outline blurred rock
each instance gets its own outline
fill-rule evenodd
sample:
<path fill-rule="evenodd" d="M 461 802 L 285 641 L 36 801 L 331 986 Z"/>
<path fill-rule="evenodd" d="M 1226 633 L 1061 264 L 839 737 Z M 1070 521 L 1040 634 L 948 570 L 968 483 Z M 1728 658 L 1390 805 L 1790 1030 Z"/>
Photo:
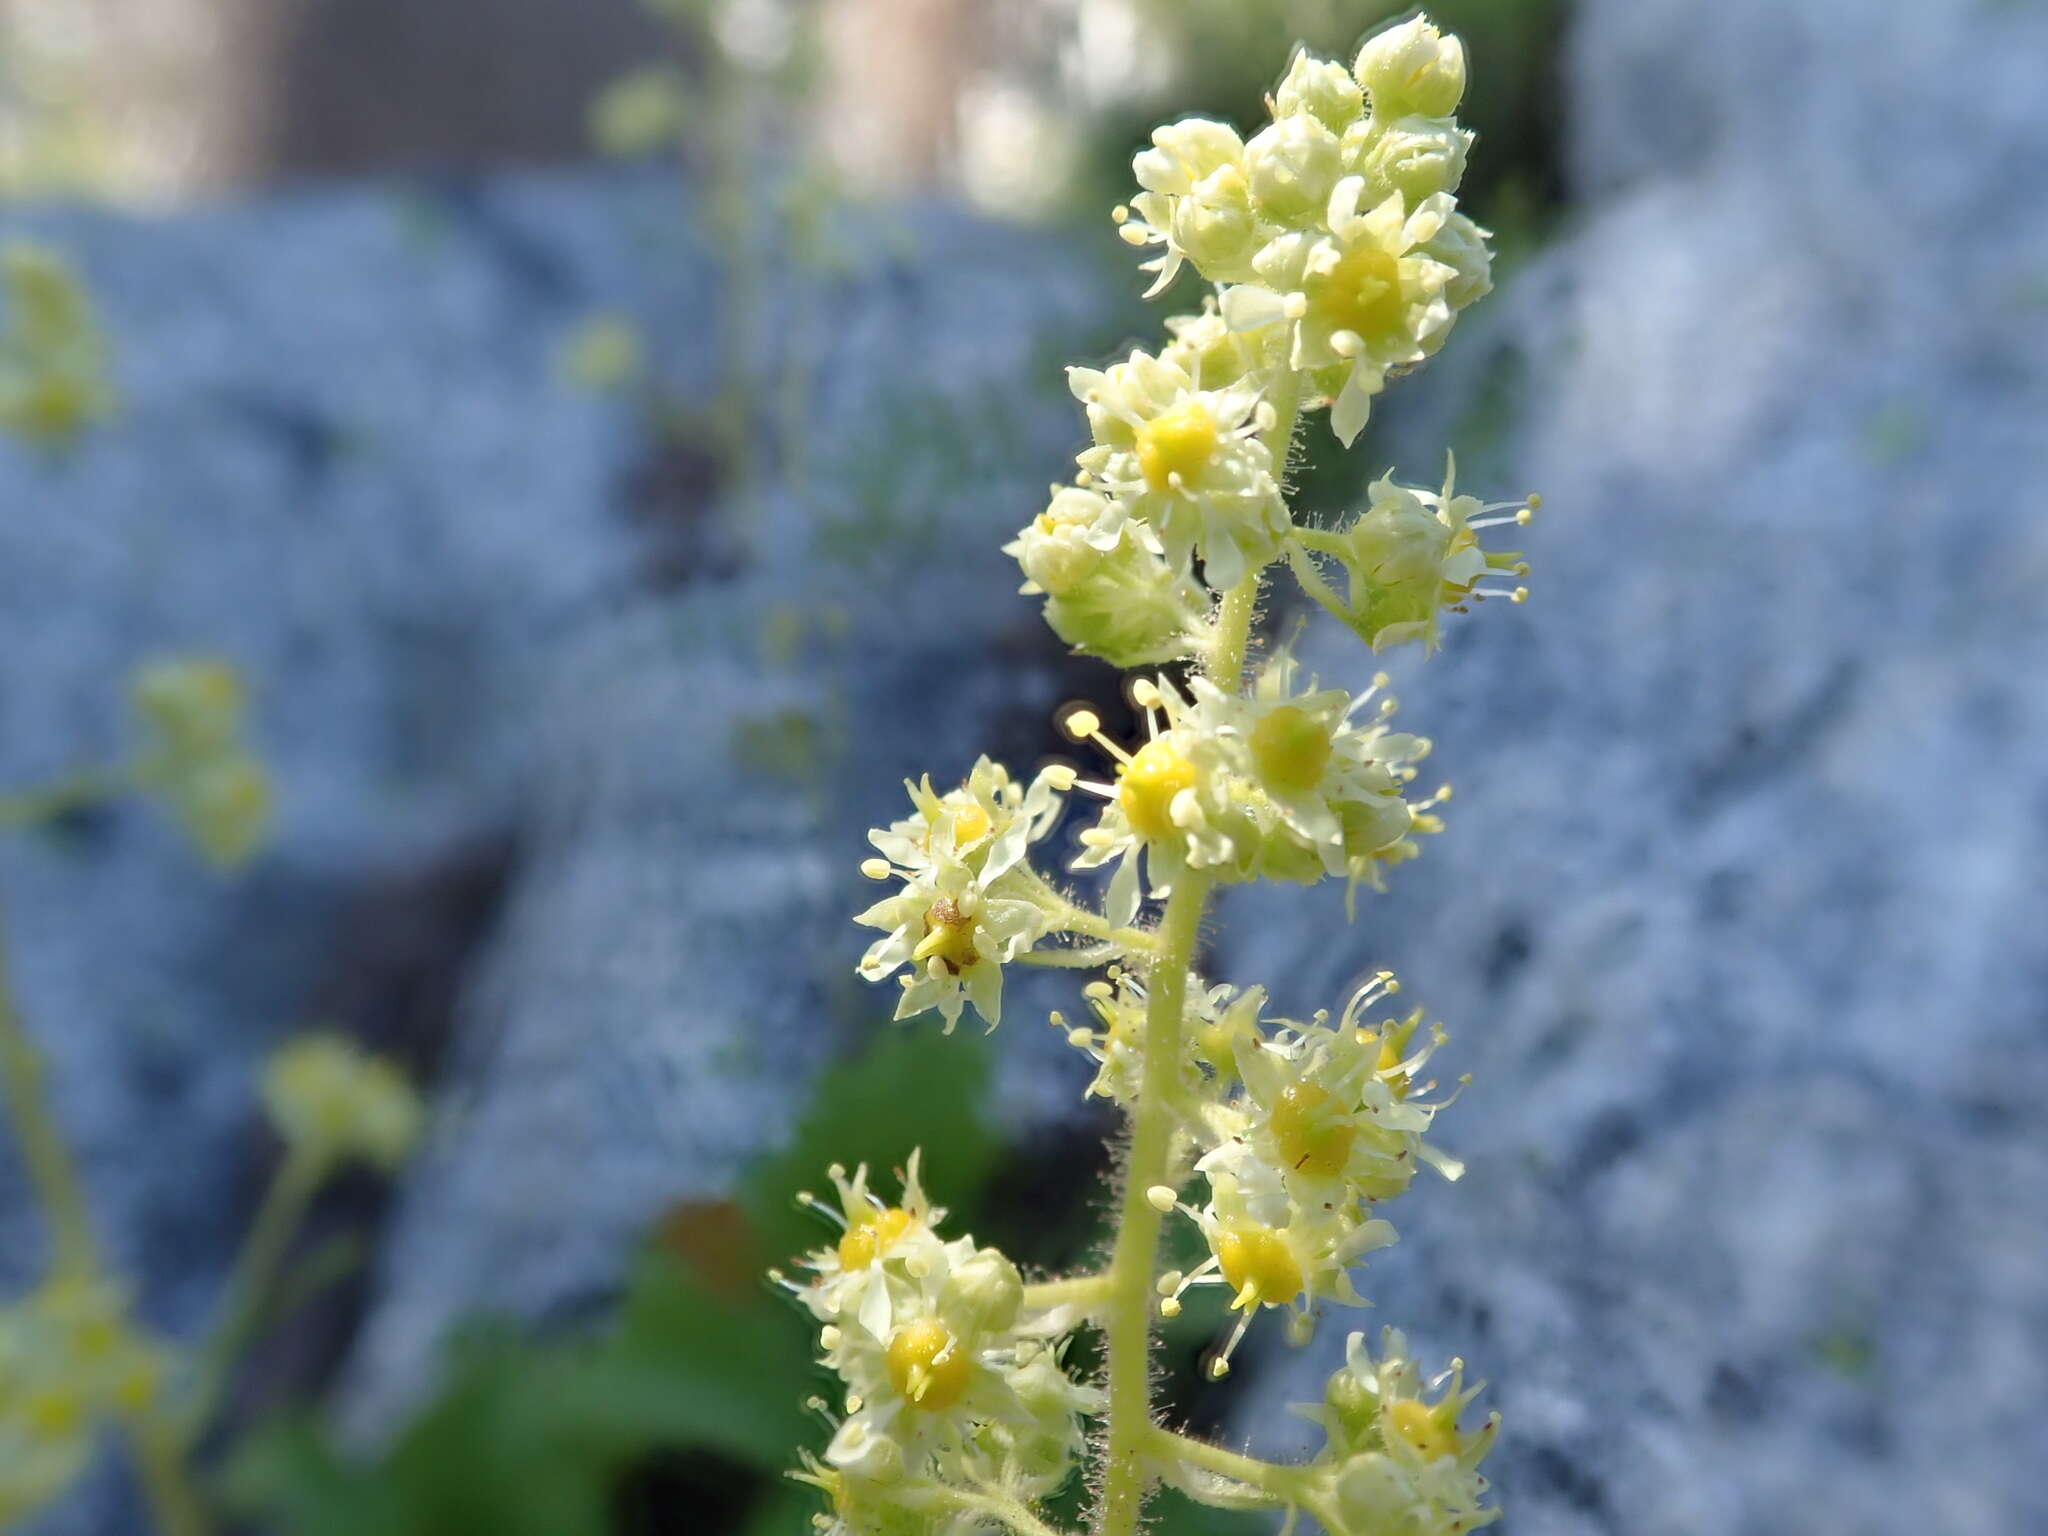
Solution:
<path fill-rule="evenodd" d="M 1430 668 L 1400 667 L 1406 723 L 1438 739 L 1433 766 L 1459 783 L 1446 833 L 1332 946 L 1333 896 L 1246 896 L 1231 904 L 1221 969 L 1232 979 L 1271 981 L 1293 1010 L 1334 1004 L 1357 973 L 1388 963 L 1455 1034 L 1439 1065 L 1477 1080 L 1440 1129 L 1472 1169 L 1457 1187 L 1423 1187 L 1393 1212 L 1405 1241 L 1368 1271 L 1376 1311 L 1332 1318 L 1309 1353 L 1273 1358 L 1235 1423 L 1275 1451 L 1290 1443 L 1282 1403 L 1317 1398 L 1349 1327 L 1405 1326 L 1427 1359 L 1468 1358 L 1508 1420 L 1496 1468 L 1516 1536 L 1994 1532 L 2048 1529 L 2048 1496 L 2015 1440 L 2048 1402 L 2048 1121 L 2048 774 L 2048 434 L 2048 14 L 2036 5 L 1589 1 L 1578 15 L 1566 96 L 1586 208 L 1579 226 L 1484 309 L 1415 387 L 1393 444 L 1407 477 L 1428 482 L 1454 444 L 1461 487 L 1506 496 L 1541 488 L 1532 602 L 1473 614 Z M 1314 634 L 1307 651 L 1326 679 L 1355 682 L 1372 668 L 1348 638 Z"/>
<path fill-rule="evenodd" d="M 354 1422 L 374 1431 L 425 1385 L 441 1328 L 477 1306 L 544 1318 L 588 1312 L 610 1295 L 629 1241 L 670 1201 L 714 1190 L 783 1131 L 814 1067 L 888 1006 L 851 985 L 862 828 L 897 811 L 905 772 L 958 773 L 1004 732 L 1030 751 L 1057 695 L 1057 661 L 998 544 L 1032 512 L 1078 428 L 1052 359 L 1103 352 L 1104 287 L 1073 254 L 1036 237 L 931 211 L 894 222 L 854 220 L 828 268 L 804 272 L 779 248 L 749 265 L 771 324 L 760 346 L 797 364 L 759 382 L 755 461 L 791 469 L 726 483 L 703 447 L 724 295 L 672 179 L 526 177 L 335 191 L 144 225 L 83 214 L 20 221 L 81 263 L 116 341 L 124 415 L 65 460 L 0 447 L 0 635 L 11 661 L 0 701 L 0 785 L 24 785 L 124 750 L 127 671 L 163 650 L 220 652 L 246 669 L 282 796 L 279 844 L 239 885 L 215 881 L 150 808 L 131 803 L 0 849 L 18 981 L 116 1254 L 139 1271 L 151 1320 L 186 1337 L 202 1326 L 272 1150 L 253 1101 L 252 1069 L 293 1028 L 325 1016 L 440 1072 L 434 1134 L 398 1198 L 348 1384 Z M 597 311 L 633 316 L 658 379 L 664 434 L 630 401 L 563 382 L 563 344 Z M 26 1284 L 42 1250 L 13 1158 L 0 1159 L 0 1287 Z M 1059 1049 L 1042 1029 L 1019 1032 L 1018 1113 L 1044 1102 L 1030 1063 Z M 101 1486 L 49 1528 L 118 1529 Z"/>

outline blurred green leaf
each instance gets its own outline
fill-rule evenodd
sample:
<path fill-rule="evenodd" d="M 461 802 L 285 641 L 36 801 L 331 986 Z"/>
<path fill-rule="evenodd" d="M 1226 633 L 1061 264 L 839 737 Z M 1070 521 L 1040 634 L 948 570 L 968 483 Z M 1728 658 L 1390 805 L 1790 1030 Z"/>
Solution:
<path fill-rule="evenodd" d="M 379 1457 L 350 1458 L 314 1420 L 276 1419 L 250 1434 L 231 1459 L 225 1488 L 234 1505 L 288 1536 L 603 1536 L 613 1528 L 613 1494 L 627 1469 L 664 1448 L 708 1452 L 725 1481 L 751 1467 L 763 1478 L 753 1530 L 801 1530 L 813 1503 L 779 1475 L 817 1432 L 803 1405 L 822 1386 L 811 1358 L 811 1333 L 795 1309 L 762 1279 L 762 1269 L 829 1240 L 829 1230 L 795 1200 L 833 1161 L 898 1170 L 922 1144 L 934 1199 L 970 1209 L 1000 1151 L 984 1115 L 991 1068 L 989 1048 L 977 1035 L 941 1040 L 892 1028 L 865 1054 L 827 1071 L 788 1147 L 753 1169 L 731 1201 L 689 1202 L 672 1209 L 633 1268 L 613 1325 L 596 1335 L 535 1339 L 507 1322 L 477 1319 L 450 1343 L 441 1389 Z M 914 1128 L 900 1106 L 918 1104 Z"/>

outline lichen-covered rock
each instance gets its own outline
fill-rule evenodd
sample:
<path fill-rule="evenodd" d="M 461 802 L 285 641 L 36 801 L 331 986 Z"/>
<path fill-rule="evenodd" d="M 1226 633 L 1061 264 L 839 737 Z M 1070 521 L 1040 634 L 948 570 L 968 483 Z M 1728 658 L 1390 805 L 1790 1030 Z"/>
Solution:
<path fill-rule="evenodd" d="M 1439 1128 L 1470 1174 L 1404 1202 L 1402 1245 L 1373 1266 L 1368 1326 L 1403 1325 L 1426 1357 L 1465 1356 L 1507 1418 L 1492 1470 L 1520 1536 L 2012 1531 L 2048 1526 L 2048 1496 L 2012 1436 L 2048 1406 L 2048 1255 L 2031 1214 L 2048 1208 L 2048 885 L 2042 742 L 2047 742 L 2048 364 L 2047 13 L 2022 5 L 1588 1 L 1575 19 L 1567 87 L 1585 215 L 1571 235 L 1522 273 L 1409 393 L 1398 461 L 1423 478 L 1456 446 L 1461 489 L 1547 496 L 1529 535 L 1535 599 L 1455 624 L 1439 661 L 1397 676 L 1405 724 L 1437 738 L 1431 766 L 1459 784 L 1445 833 L 1332 945 L 1327 892 L 1233 903 L 1223 974 L 1292 977 L 1277 1002 L 1327 1006 L 1366 967 L 1389 964 L 1455 1035 L 1435 1066 L 1477 1079 Z M 1317 1398 L 1348 1321 L 1334 1316 L 1307 1355 L 1274 1357 L 1236 1423 L 1280 1449 L 1280 1403 Z M 1348 635 L 1308 645 L 1328 681 L 1359 671 Z"/>

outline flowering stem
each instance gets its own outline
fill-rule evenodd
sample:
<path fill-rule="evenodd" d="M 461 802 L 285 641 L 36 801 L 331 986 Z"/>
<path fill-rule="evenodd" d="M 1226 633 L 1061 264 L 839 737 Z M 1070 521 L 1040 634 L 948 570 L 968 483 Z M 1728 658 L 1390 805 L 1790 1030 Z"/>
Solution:
<path fill-rule="evenodd" d="M 74 771 L 44 785 L 0 797 L 0 830 L 15 830 L 37 826 L 74 811 L 97 804 L 122 792 L 134 778 L 133 773 L 89 768 Z"/>
<path fill-rule="evenodd" d="M 100 1271 L 101 1257 L 77 1167 L 48 1103 L 44 1060 L 26 1030 L 15 1002 L 7 962 L 4 925 L 0 925 L 0 1082 L 12 1126 L 38 1200 L 52 1228 L 53 1269 L 60 1274 L 90 1279 Z M 161 1417 L 139 1410 L 127 1420 L 144 1489 L 156 1524 L 164 1536 L 203 1536 L 209 1527 L 186 1475 L 174 1441 Z"/>
<path fill-rule="evenodd" d="M 1148 1440 L 1153 1458 L 1171 1465 L 1191 1466 L 1235 1482 L 1276 1502 L 1291 1503 L 1300 1501 L 1303 1468 L 1274 1464 L 1159 1427 L 1153 1426 Z"/>
<path fill-rule="evenodd" d="M 201 1349 L 196 1385 L 181 1417 L 181 1441 L 186 1447 L 196 1443 L 216 1412 L 233 1367 L 253 1337 L 273 1291 L 286 1251 L 327 1171 L 325 1160 L 292 1148 L 274 1175 L 240 1251 L 227 1288 L 225 1305 Z"/>
<path fill-rule="evenodd" d="M 1024 1290 L 1024 1306 L 1035 1311 L 1070 1305 L 1078 1307 L 1086 1314 L 1102 1310 L 1113 1298 L 1113 1279 L 1110 1273 L 1101 1273 L 1027 1284 Z"/>
<path fill-rule="evenodd" d="M 52 1227 L 55 1268 L 73 1274 L 90 1274 L 98 1268 L 98 1249 L 76 1165 L 48 1104 L 44 1059 L 25 1028 L 14 1000 L 8 969 L 4 933 L 0 933 L 0 1081 L 15 1136 L 37 1197 Z"/>
<path fill-rule="evenodd" d="M 145 1494 L 155 1525 L 161 1536 L 206 1536 L 212 1527 L 185 1472 L 177 1434 L 157 1416 L 138 1413 L 130 1418 L 128 1425 Z"/>
<path fill-rule="evenodd" d="M 1107 1450 L 1097 1536 L 1132 1536 L 1138 1529 L 1149 1479 L 1145 1450 L 1152 1430 L 1149 1353 L 1158 1238 L 1163 1217 L 1147 1193 L 1167 1175 L 1174 1125 L 1171 1104 L 1179 1067 L 1187 975 L 1195 954 L 1209 887 L 1208 876 L 1190 868 L 1175 881 L 1159 933 L 1160 949 L 1153 967 L 1143 1040 L 1143 1065 L 1123 1183 L 1123 1206 L 1110 1277 L 1112 1294 L 1107 1325 L 1109 1406 Z"/>
<path fill-rule="evenodd" d="M 974 1492 L 940 1487 L 921 1491 L 922 1497 L 913 1496 L 905 1500 L 906 1506 L 912 1508 L 925 1505 L 986 1515 L 1000 1520 L 1019 1536 L 1067 1536 L 1044 1521 L 1019 1500 L 1002 1494 Z"/>
<path fill-rule="evenodd" d="M 1290 568 L 1305 592 L 1327 611 L 1347 623 L 1351 623 L 1351 616 L 1303 548 L 1291 541 L 1286 552 Z"/>

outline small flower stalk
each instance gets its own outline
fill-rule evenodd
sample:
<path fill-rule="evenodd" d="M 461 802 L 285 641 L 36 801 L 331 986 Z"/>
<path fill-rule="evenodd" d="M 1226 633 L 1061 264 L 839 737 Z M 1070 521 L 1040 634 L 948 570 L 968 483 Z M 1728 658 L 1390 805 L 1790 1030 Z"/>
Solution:
<path fill-rule="evenodd" d="M 838 1231 L 782 1281 L 817 1324 L 822 1363 L 840 1382 L 831 1442 L 797 1474 L 826 1498 L 817 1526 L 835 1536 L 1057 1532 L 1045 1501 L 1085 1473 L 1096 1536 L 1133 1536 L 1161 1485 L 1226 1508 L 1267 1508 L 1342 1536 L 1458 1536 L 1499 1519 L 1480 1470 L 1496 1425 L 1476 1417 L 1461 1361 L 1427 1376 L 1398 1331 L 1353 1335 L 1321 1402 L 1301 1410 L 1325 1430 L 1325 1447 L 1306 1465 L 1272 1464 L 1168 1429 L 1152 1393 L 1154 1320 L 1206 1305 L 1217 1329 L 1209 1370 L 1224 1377 L 1246 1333 L 1271 1314 L 1303 1343 L 1330 1309 L 1361 1306 L 1364 1262 L 1398 1240 L 1390 1209 L 1420 1183 L 1463 1172 L 1435 1140 L 1437 1115 L 1455 1099 L 1434 1073 L 1449 1038 L 1383 969 L 1307 1021 L 1272 1015 L 1266 991 L 1201 975 L 1198 942 L 1215 888 L 1272 881 L 1378 890 L 1440 830 L 1449 788 L 1422 782 L 1430 741 L 1405 729 L 1384 673 L 1359 688 L 1310 675 L 1286 646 L 1258 646 L 1254 618 L 1278 575 L 1371 647 L 1436 649 L 1448 619 L 1490 599 L 1524 600 L 1522 555 L 1495 546 L 1495 529 L 1530 522 L 1537 499 L 1487 503 L 1459 491 L 1449 455 L 1440 487 L 1381 477 L 1337 527 L 1308 526 L 1289 508 L 1286 479 L 1300 417 L 1320 409 L 1349 446 L 1387 384 L 1434 354 L 1489 283 L 1487 236 L 1455 203 L 1473 137 L 1454 118 L 1466 82 L 1463 45 L 1418 16 L 1374 36 L 1349 65 L 1298 55 L 1269 100 L 1273 121 L 1251 137 L 1198 118 L 1162 127 L 1133 165 L 1140 191 L 1115 218 L 1163 292 L 1190 271 L 1208 286 L 1196 309 L 1167 319 L 1164 346 L 1068 374 L 1092 437 L 1073 474 L 1008 547 L 1056 634 L 1077 650 L 1129 669 L 1140 734 L 1117 741 L 1085 707 L 1061 722 L 1095 768 L 1053 764 L 1025 781 L 983 757 L 954 789 L 909 785 L 910 815 L 875 833 L 863 873 L 891 889 L 857 919 L 877 931 L 859 974 L 899 987 L 897 1014 L 1000 1020 L 1006 971 L 1025 964 L 1093 969 L 1078 1012 L 1051 1019 L 1094 1070 L 1085 1092 L 1114 1102 L 1131 1120 L 1113 1250 L 1101 1272 L 1028 1282 L 1003 1254 L 949 1228 L 924 1195 L 916 1158 L 883 1195 L 866 1168 L 830 1170 L 837 1197 L 809 1201 Z M 1074 1371 L 1068 1340 L 1099 1329 L 1107 1362 L 1099 1374 Z M 1081 819 L 1066 870 L 1048 867 L 1051 835 L 1068 816 Z M 1161 1262 L 1168 1223 L 1201 1258 L 1182 1272 Z"/>

